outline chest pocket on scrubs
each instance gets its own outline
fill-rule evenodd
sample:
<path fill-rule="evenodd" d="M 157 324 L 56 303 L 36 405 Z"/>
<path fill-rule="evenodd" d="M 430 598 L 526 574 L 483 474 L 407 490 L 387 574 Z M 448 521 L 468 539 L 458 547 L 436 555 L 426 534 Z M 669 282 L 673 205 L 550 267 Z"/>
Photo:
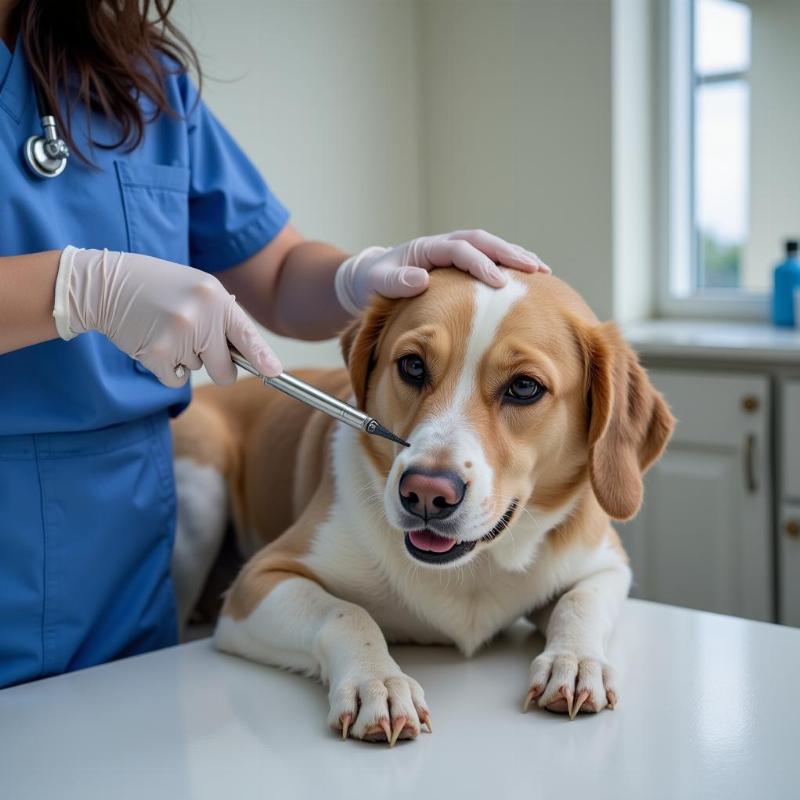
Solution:
<path fill-rule="evenodd" d="M 183 264 L 189 264 L 189 200 L 188 196 L 190 172 L 187 167 L 117 160 L 115 166 L 120 186 L 127 229 L 129 251 L 153 256 Z"/>

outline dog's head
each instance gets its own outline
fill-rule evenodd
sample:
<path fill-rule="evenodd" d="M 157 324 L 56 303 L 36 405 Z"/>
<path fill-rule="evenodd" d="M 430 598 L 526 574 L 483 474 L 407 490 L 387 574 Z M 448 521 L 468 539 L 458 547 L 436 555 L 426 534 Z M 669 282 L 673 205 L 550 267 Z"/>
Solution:
<path fill-rule="evenodd" d="M 384 483 L 383 502 L 386 519 L 405 539 L 406 552 L 417 561 L 436 566 L 461 565 L 485 548 L 495 548 L 505 532 L 528 509 L 540 515 L 566 507 L 575 496 L 590 485 L 600 506 L 614 519 L 628 519 L 638 511 L 643 495 L 642 473 L 661 454 L 673 427 L 672 415 L 613 324 L 601 324 L 579 296 L 557 277 L 507 272 L 508 286 L 498 290 L 484 285 L 453 269 L 433 271 L 428 291 L 413 299 L 392 301 L 380 298 L 342 334 L 342 348 L 359 406 L 411 443 L 409 449 L 367 435 L 362 442 L 367 458 Z"/>

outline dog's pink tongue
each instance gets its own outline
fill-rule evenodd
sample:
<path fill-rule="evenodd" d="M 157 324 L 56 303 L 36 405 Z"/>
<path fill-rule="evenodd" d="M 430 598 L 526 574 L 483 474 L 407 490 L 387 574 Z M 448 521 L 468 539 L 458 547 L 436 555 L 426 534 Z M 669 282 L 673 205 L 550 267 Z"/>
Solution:
<path fill-rule="evenodd" d="M 414 531 L 410 531 L 408 535 L 411 542 L 416 548 L 437 553 L 443 553 L 452 549 L 456 543 L 453 539 L 439 535 L 428 530 L 418 530 Z"/>

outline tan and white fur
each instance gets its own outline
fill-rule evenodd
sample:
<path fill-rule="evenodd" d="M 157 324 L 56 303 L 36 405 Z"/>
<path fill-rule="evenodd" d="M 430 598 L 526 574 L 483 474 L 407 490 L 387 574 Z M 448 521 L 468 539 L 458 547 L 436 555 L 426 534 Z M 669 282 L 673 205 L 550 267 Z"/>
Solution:
<path fill-rule="evenodd" d="M 422 688 L 390 655 L 386 642 L 452 643 L 468 656 L 523 614 L 531 617 L 546 637 L 545 650 L 532 661 L 528 686 L 519 687 L 526 704 L 574 715 L 614 706 L 619 694 L 606 646 L 632 579 L 627 559 L 609 518 L 630 519 L 642 503 L 642 472 L 660 455 L 672 431 L 672 415 L 613 324 L 601 324 L 574 291 L 553 276 L 511 274 L 504 289 L 492 289 L 454 270 L 436 270 L 424 295 L 407 301 L 378 300 L 342 336 L 347 369 L 306 372 L 305 378 L 358 404 L 411 443 L 409 449 L 359 433 L 245 379 L 232 388 L 205 387 L 174 426 L 180 502 L 178 552 L 205 552 L 188 568 L 180 564 L 185 609 L 192 605 L 225 527 L 220 510 L 229 502 L 241 549 L 251 556 L 228 593 L 214 636 L 219 649 L 319 678 L 329 687 L 329 725 L 347 737 L 386 741 L 415 737 L 431 719 Z"/>

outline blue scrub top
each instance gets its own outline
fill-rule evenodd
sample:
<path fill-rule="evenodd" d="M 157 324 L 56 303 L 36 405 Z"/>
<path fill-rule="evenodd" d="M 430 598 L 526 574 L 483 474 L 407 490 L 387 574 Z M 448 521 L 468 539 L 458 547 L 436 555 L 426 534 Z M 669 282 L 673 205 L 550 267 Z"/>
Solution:
<path fill-rule="evenodd" d="M 72 135 L 94 164 L 89 166 L 72 154 L 63 175 L 52 179 L 36 179 L 23 161 L 22 150 L 27 137 L 41 132 L 29 70 L 19 42 L 12 53 L 0 43 L 0 257 L 74 246 L 141 253 L 215 272 L 237 265 L 269 243 L 287 222 L 288 213 L 238 146 L 197 95 L 195 87 L 184 73 L 168 77 L 166 90 L 176 115 L 162 114 L 146 126 L 143 142 L 134 152 L 89 147 L 87 133 L 89 123 L 94 140 L 115 142 L 119 132 L 101 117 L 78 105 L 73 110 Z M 86 333 L 68 342 L 53 340 L 0 356 L 0 435 L 86 431 L 140 418 L 168 409 L 174 414 L 189 402 L 190 388 L 170 389 L 100 334 Z"/>

